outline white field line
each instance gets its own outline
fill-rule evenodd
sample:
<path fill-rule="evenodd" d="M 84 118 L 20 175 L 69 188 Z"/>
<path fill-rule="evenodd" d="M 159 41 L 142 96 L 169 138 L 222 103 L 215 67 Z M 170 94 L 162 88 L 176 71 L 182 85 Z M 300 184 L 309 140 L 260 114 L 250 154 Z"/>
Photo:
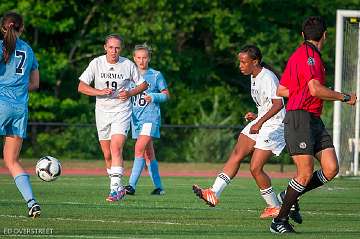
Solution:
<path fill-rule="evenodd" d="M 82 235 L 47 235 L 49 234 L 43 235 L 19 235 L 15 234 L 13 235 L 0 235 L 0 238 L 6 238 L 13 237 L 20 238 L 18 237 L 29 238 L 80 238 L 99 239 L 97 238 L 104 239 L 120 239 L 118 238 L 125 239 L 147 239 L 145 238 L 158 239 L 155 237 L 137 237 L 111 236 L 106 236 L 98 235 L 100 236 Z"/>
<path fill-rule="evenodd" d="M 183 223 L 164 221 L 147 221 L 133 220 L 135 221 L 129 220 L 110 220 L 92 219 L 88 219 L 68 218 L 64 218 L 58 217 L 60 218 L 45 218 L 46 220 L 61 221 L 71 221 L 84 222 L 103 223 L 127 224 L 150 224 L 169 225 L 173 225 L 192 226 L 195 224 L 191 223 Z M 20 218 L 22 219 L 29 218 L 25 216 L 9 215 L 0 215 L 0 217 L 9 218 Z M 211 225 L 209 224 L 200 224 L 203 225 Z"/>
<path fill-rule="evenodd" d="M 335 213 L 323 211 L 311 211 L 301 210 L 301 214 L 318 215 L 339 216 L 339 217 L 343 216 L 347 216 L 360 217 L 360 213 Z M 140 221 L 123 221 L 120 223 L 124 223 L 147 224 L 152 224 L 175 225 L 194 225 L 192 224 L 185 224 L 174 222 L 162 222 Z M 61 218 L 47 218 L 53 220 L 72 221 L 70 220 L 76 221 L 99 222 L 108 223 L 106 222 L 113 223 L 119 223 L 119 221 L 112 221 L 93 219 L 89 219 L 82 220 L 84 219 Z M 91 203 L 93 204 L 78 202 L 56 202 L 63 205 L 90 205 L 94 206 L 98 205 L 99 206 L 105 205 L 101 203 Z M 212 211 L 225 210 L 219 207 L 213 208 L 204 207 L 200 208 L 190 207 L 183 207 L 184 210 L 214 210 Z M 258 213 L 260 210 L 250 209 L 230 209 L 230 211 L 237 212 L 245 211 L 252 213 Z M 23 216 L 9 215 L 0 215 L 0 217 L 21 217 L 28 218 Z M 20 203 L 24 201 L 21 200 L 13 200 L 12 202 Z M 0 198 L 0 202 L 10 202 L 7 200 L 1 200 Z M 211 225 L 209 224 L 200 224 L 203 225 Z"/>
<path fill-rule="evenodd" d="M 300 210 L 301 214 L 316 215 L 320 215 L 335 216 L 339 216 L 339 217 L 344 216 L 348 216 L 359 217 L 360 219 L 360 214 L 356 213 L 336 213 L 321 211 L 308 211 Z M 243 209 L 240 209 L 236 210 L 230 210 L 235 212 L 240 211 L 245 211 L 253 213 L 254 212 L 260 212 L 257 210 L 247 209 L 241 210 Z"/>

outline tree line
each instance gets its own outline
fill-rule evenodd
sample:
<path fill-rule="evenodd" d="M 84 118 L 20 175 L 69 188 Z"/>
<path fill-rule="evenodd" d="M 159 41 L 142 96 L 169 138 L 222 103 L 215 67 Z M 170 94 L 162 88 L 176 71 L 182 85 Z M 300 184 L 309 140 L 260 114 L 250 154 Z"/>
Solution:
<path fill-rule="evenodd" d="M 327 83 L 330 87 L 333 81 L 335 50 L 335 31 L 336 9 L 355 9 L 359 7 L 359 0 L 335 1 L 285 0 L 161 0 L 154 1 L 146 0 L 131 1 L 99 0 L 80 1 L 76 0 L 21 0 L 17 1 L 1 1 L 0 12 L 4 13 L 12 9 L 24 15 L 26 30 L 23 36 L 33 48 L 38 58 L 41 82 L 40 91 L 31 93 L 29 102 L 30 114 L 30 122 L 63 122 L 71 124 L 94 124 L 94 99 L 77 93 L 78 78 L 89 62 L 95 57 L 104 53 L 103 46 L 105 36 L 111 33 L 120 34 L 124 39 L 125 46 L 121 55 L 131 59 L 133 45 L 145 42 L 154 49 L 150 65 L 163 73 L 169 85 L 171 100 L 162 107 L 163 122 L 167 124 L 187 124 L 244 125 L 243 115 L 248 111 L 256 111 L 249 92 L 250 87 L 248 78 L 240 74 L 236 54 L 244 44 L 256 44 L 262 50 L 265 62 L 281 73 L 291 52 L 301 43 L 301 24 L 306 16 L 319 15 L 324 17 L 328 25 L 328 39 L 323 51 L 323 56 L 327 69 Z M 46 127 L 38 130 L 29 130 L 29 137 L 35 137 L 24 146 L 23 155 L 30 157 L 36 157 L 46 152 L 69 158 L 100 158 L 97 142 L 96 131 L 92 128 L 60 127 L 52 128 Z M 161 141 L 158 146 L 164 148 L 163 160 L 176 161 L 186 160 L 217 161 L 225 160 L 236 133 L 232 130 L 218 131 L 206 131 L 201 130 L 179 132 L 168 130 L 164 133 L 163 138 L 177 141 L 176 149 L 170 150 L 166 142 Z M 332 105 L 327 105 L 325 109 L 325 121 L 331 121 Z M 198 154 L 200 148 L 206 153 L 200 159 L 193 154 Z"/>

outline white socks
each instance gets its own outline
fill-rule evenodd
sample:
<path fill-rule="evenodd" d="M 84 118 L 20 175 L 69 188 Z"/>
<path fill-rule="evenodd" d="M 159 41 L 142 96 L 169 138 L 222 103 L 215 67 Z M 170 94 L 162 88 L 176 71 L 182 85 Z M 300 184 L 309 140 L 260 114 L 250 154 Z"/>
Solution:
<path fill-rule="evenodd" d="M 277 198 L 277 197 L 271 186 L 269 188 L 265 189 L 260 189 L 260 193 L 263 198 L 269 207 L 280 207 L 281 205 Z"/>
<path fill-rule="evenodd" d="M 123 175 L 124 171 L 124 168 L 119 166 L 114 166 L 116 167 L 111 167 L 110 172 L 110 190 L 113 191 L 118 191 L 122 189 L 123 187 L 122 182 L 121 184 L 121 179 Z"/>
<path fill-rule="evenodd" d="M 229 176 L 224 173 L 220 173 L 215 180 L 215 181 L 211 189 L 215 194 L 217 198 L 219 198 L 222 192 L 225 188 L 230 182 L 231 180 Z"/>

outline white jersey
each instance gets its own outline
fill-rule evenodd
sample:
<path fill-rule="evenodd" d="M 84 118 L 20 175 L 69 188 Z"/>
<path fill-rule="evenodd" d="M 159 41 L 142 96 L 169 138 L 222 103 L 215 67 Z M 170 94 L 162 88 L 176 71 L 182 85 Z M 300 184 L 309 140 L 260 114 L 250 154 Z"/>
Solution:
<path fill-rule="evenodd" d="M 118 98 L 119 91 L 124 90 L 130 90 L 131 81 L 138 85 L 139 85 L 145 81 L 138 71 L 137 67 L 133 62 L 128 59 L 123 57 L 119 57 L 119 61 L 114 64 L 109 63 L 106 59 L 106 55 L 102 55 L 92 60 L 86 69 L 79 78 L 83 82 L 89 85 L 94 81 L 94 88 L 102 90 L 100 89 L 111 88 L 114 94 L 102 96 L 96 96 L 96 109 L 101 110 L 105 112 L 114 112 L 131 111 L 131 103 L 130 98 L 124 102 Z"/>
<path fill-rule="evenodd" d="M 251 95 L 253 99 L 256 104 L 258 112 L 258 119 L 260 118 L 268 112 L 272 106 L 272 99 L 284 99 L 276 95 L 277 88 L 279 84 L 279 80 L 273 72 L 263 67 L 261 71 L 255 78 L 251 75 Z M 282 124 L 285 114 L 285 108 L 283 107 L 278 113 L 266 121 L 263 126 L 271 125 L 275 125 Z"/>

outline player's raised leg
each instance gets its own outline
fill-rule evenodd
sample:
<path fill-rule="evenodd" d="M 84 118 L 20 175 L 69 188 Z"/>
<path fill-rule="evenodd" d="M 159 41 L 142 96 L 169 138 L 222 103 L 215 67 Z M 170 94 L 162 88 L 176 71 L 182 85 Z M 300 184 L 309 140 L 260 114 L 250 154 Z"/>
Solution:
<path fill-rule="evenodd" d="M 221 194 L 226 187 L 231 181 L 231 179 L 235 177 L 239 169 L 241 161 L 248 155 L 252 152 L 255 144 L 255 141 L 254 141 L 245 135 L 241 133 L 238 138 L 238 140 L 232 152 L 221 173 L 220 172 L 211 188 L 203 189 L 197 185 L 193 185 L 193 190 L 196 195 L 207 203 L 209 206 L 214 207 L 219 203 L 219 199 Z"/>

